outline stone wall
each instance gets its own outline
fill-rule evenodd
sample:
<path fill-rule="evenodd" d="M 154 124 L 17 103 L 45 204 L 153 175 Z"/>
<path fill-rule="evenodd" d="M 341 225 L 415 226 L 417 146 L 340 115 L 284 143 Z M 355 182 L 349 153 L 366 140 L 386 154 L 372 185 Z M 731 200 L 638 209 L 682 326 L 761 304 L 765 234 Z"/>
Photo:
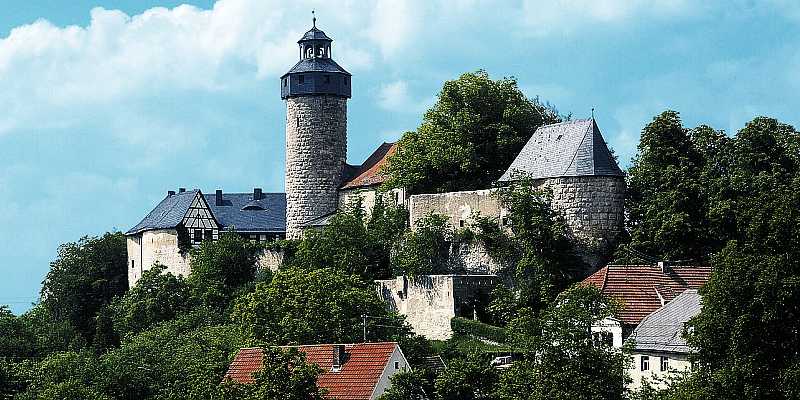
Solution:
<path fill-rule="evenodd" d="M 287 99 L 286 140 L 286 161 L 285 184 L 287 207 L 287 238 L 298 238 L 302 233 L 301 225 L 310 220 L 333 212 L 337 209 L 338 199 L 337 190 L 341 183 L 341 177 L 346 158 L 346 137 L 347 111 L 345 98 L 321 95 L 293 97 Z"/>
<path fill-rule="evenodd" d="M 139 234 L 127 237 L 128 269 L 129 287 L 133 287 L 140 278 L 143 272 L 148 270 L 157 262 L 167 267 L 166 271 L 176 275 L 187 276 L 190 272 L 190 258 L 188 253 L 181 254 L 178 247 L 177 231 L 173 229 L 146 231 Z"/>
<path fill-rule="evenodd" d="M 476 313 L 475 306 L 477 299 L 484 299 L 488 294 L 498 283 L 498 278 L 493 275 L 427 275 L 412 278 L 403 276 L 388 280 L 379 280 L 375 281 L 379 293 L 389 309 L 405 316 L 407 321 L 416 333 L 432 340 L 447 340 L 452 336 L 451 319 L 456 316 L 463 316 L 471 318 Z"/>
<path fill-rule="evenodd" d="M 581 177 L 565 177 L 540 180 L 534 184 L 542 188 L 551 188 L 553 195 L 552 208 L 563 215 L 575 242 L 577 254 L 593 269 L 602 265 L 609 250 L 623 231 L 625 183 L 622 177 L 590 176 Z M 507 211 L 502 205 L 494 189 L 473 191 L 412 195 L 409 201 L 410 221 L 413 227 L 418 220 L 433 213 L 446 216 L 453 227 L 468 226 L 472 220 L 473 213 L 496 219 L 500 224 L 504 224 Z M 468 265 L 467 269 L 480 270 L 481 266 L 469 267 L 470 259 L 483 263 L 488 255 L 478 249 L 467 249 L 465 261 Z"/>
<path fill-rule="evenodd" d="M 348 189 L 339 191 L 339 208 L 342 209 L 350 205 L 356 200 L 360 198 L 362 203 L 362 208 L 366 216 L 371 215 L 373 209 L 378 195 L 382 196 L 385 205 L 401 205 L 407 208 L 407 201 L 405 189 L 393 189 L 379 194 L 377 186 L 371 187 L 357 188 Z"/>

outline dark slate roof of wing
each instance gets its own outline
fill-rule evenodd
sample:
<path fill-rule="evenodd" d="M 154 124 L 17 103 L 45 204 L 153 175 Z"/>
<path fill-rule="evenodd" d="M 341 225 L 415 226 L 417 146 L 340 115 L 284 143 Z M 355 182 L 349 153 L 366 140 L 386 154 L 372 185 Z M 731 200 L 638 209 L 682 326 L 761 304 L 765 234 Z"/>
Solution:
<path fill-rule="evenodd" d="M 575 176 L 624 176 L 609 150 L 598 127 L 593 119 L 584 119 L 543 126 L 538 128 L 508 169 L 498 181 L 503 182 L 513 181 L 518 175 L 534 179 Z"/>
<path fill-rule="evenodd" d="M 224 228 L 233 228 L 238 232 L 285 232 L 286 226 L 286 198 L 284 193 L 262 193 L 261 200 L 254 200 L 252 193 L 223 193 L 223 206 L 216 205 L 215 193 L 203 194 L 214 215 Z M 245 207 L 252 208 L 257 205 L 264 209 L 244 209 Z"/>
<path fill-rule="evenodd" d="M 692 350 L 682 335 L 685 323 L 701 312 L 701 297 L 696 289 L 690 289 L 685 291 L 666 304 L 643 319 L 630 336 L 635 342 L 635 350 L 681 353 L 690 353 Z"/>
<path fill-rule="evenodd" d="M 305 222 L 301 224 L 302 227 L 309 228 L 319 228 L 327 226 L 330 222 L 332 218 L 336 215 L 336 212 L 332 212 L 315 218 Z"/>
<path fill-rule="evenodd" d="M 165 198 L 140 222 L 125 234 L 129 235 L 135 234 L 143 231 L 161 229 L 170 229 L 175 227 L 182 221 L 198 190 L 192 190 L 184 192 L 169 195 Z"/>
<path fill-rule="evenodd" d="M 223 193 L 223 205 L 216 205 L 215 193 L 203 195 L 217 221 L 225 228 L 233 228 L 238 232 L 285 232 L 286 222 L 286 201 L 284 193 L 262 193 L 260 200 L 253 200 L 253 193 Z M 150 230 L 174 228 L 180 224 L 199 189 L 167 196 L 138 224 L 125 233 L 131 235 Z"/>
<path fill-rule="evenodd" d="M 295 73 L 314 72 L 318 72 L 341 73 L 349 76 L 352 75 L 330 58 L 318 57 L 301 59 L 297 64 L 290 69 L 284 76 Z"/>

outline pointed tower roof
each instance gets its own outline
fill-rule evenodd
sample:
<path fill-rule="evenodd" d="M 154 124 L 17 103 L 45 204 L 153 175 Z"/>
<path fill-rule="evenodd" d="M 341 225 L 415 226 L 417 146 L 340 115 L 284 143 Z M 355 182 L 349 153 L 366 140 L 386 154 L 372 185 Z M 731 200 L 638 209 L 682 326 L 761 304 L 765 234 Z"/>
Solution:
<path fill-rule="evenodd" d="M 535 179 L 576 176 L 624 176 L 623 172 L 619 167 L 610 152 L 594 119 L 583 119 L 539 127 L 508 169 L 498 181 L 507 182 L 515 180 L 519 176 Z"/>

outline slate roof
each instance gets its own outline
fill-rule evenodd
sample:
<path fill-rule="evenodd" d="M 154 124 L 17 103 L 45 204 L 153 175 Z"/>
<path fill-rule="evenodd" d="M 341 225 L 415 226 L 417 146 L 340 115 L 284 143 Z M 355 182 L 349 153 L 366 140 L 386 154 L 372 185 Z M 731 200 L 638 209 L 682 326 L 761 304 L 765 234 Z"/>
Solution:
<path fill-rule="evenodd" d="M 701 312 L 701 297 L 695 289 L 688 289 L 660 308 L 643 319 L 630 336 L 635 342 L 635 351 L 650 351 L 680 353 L 688 354 L 692 352 L 691 348 L 686 342 L 683 336 L 684 324 Z"/>
<path fill-rule="evenodd" d="M 503 182 L 513 181 L 519 174 L 534 179 L 577 176 L 624 176 L 609 150 L 598 127 L 593 119 L 582 119 L 539 127 L 526 144 L 508 169 L 498 181 Z"/>
<path fill-rule="evenodd" d="M 343 184 L 341 189 L 348 189 L 378 185 L 383 183 L 388 177 L 383 173 L 382 168 L 386 165 L 388 157 L 392 155 L 396 152 L 397 147 L 396 143 L 388 142 L 384 142 L 370 155 L 360 167 L 353 178 Z"/>
<path fill-rule="evenodd" d="M 299 43 L 310 40 L 323 40 L 332 41 L 332 39 L 326 35 L 323 31 L 315 27 L 311 27 L 313 28 L 306 32 L 303 36 L 298 42 Z"/>
<path fill-rule="evenodd" d="M 253 200 L 253 193 L 223 193 L 224 201 L 222 205 L 216 205 L 215 194 L 203 194 L 214 216 L 223 228 L 233 228 L 238 232 L 285 232 L 286 222 L 286 201 L 284 193 L 262 193 L 261 200 Z M 125 234 L 131 235 L 150 230 L 175 228 L 182 220 L 195 196 L 200 190 L 192 190 L 167 196 L 140 222 Z M 260 207 L 262 209 L 244 209 L 245 207 L 252 208 Z"/>
<path fill-rule="evenodd" d="M 329 225 L 331 220 L 337 213 L 336 211 L 314 218 L 303 223 L 300 225 L 304 228 L 321 228 Z"/>
<path fill-rule="evenodd" d="M 313 363 L 319 366 L 323 371 L 317 379 L 318 387 L 327 391 L 326 398 L 355 400 L 370 399 L 381 376 L 397 345 L 393 342 L 346 344 L 345 349 L 346 358 L 340 370 L 336 372 L 332 372 L 333 344 L 297 346 L 298 351 L 305 353 L 307 362 Z M 242 348 L 238 353 L 231 364 L 224 379 L 231 379 L 240 383 L 255 383 L 252 374 L 263 368 L 263 350 L 259 348 Z"/>
<path fill-rule="evenodd" d="M 687 289 L 697 289 L 708 281 L 712 271 L 711 267 L 699 266 L 676 266 L 666 267 L 664 272 L 659 266 L 641 265 L 626 266 L 616 265 L 610 265 L 600 269 L 592 275 L 583 280 L 583 284 L 590 284 L 600 288 L 605 295 L 619 299 L 623 304 L 623 309 L 617 317 L 626 325 L 637 325 L 648 315 L 660 308 L 667 302 L 672 300 Z"/>
<path fill-rule="evenodd" d="M 130 235 L 149 230 L 164 229 L 168 229 L 175 228 L 182 220 L 196 195 L 199 190 L 192 190 L 184 192 L 169 195 L 165 198 L 140 222 L 125 234 Z"/>
<path fill-rule="evenodd" d="M 311 58 L 306 58 L 301 60 L 290 69 L 287 73 L 282 76 L 282 78 L 289 74 L 309 72 L 318 72 L 341 73 L 350 76 L 351 74 L 330 58 L 318 57 L 313 57 Z"/>

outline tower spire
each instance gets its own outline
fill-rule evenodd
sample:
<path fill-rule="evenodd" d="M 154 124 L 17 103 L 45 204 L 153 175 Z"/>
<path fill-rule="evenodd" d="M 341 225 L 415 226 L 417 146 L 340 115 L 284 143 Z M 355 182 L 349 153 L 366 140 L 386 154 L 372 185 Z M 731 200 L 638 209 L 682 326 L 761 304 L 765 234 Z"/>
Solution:
<path fill-rule="evenodd" d="M 315 29 L 316 25 L 316 21 L 315 10 L 312 9 L 312 25 Z"/>

